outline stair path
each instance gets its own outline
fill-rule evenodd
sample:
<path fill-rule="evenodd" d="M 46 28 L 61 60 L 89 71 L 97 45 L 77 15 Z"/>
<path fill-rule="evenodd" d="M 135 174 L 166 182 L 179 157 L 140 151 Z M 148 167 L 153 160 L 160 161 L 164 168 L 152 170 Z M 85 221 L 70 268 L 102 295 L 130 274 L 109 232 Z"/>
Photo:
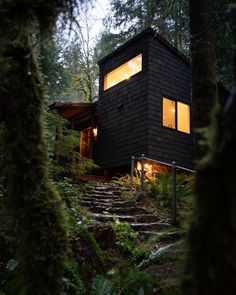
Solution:
<path fill-rule="evenodd" d="M 156 235 L 161 230 L 169 228 L 171 225 L 166 220 L 162 220 L 157 216 L 149 212 L 133 200 L 120 195 L 129 189 L 122 188 L 116 185 L 109 183 L 102 184 L 96 183 L 94 189 L 89 192 L 85 193 L 82 200 L 82 205 L 86 210 L 89 216 L 99 222 L 103 222 L 104 223 L 114 221 L 117 217 L 121 222 L 125 222 L 129 223 L 132 228 L 140 234 L 140 237 L 147 237 L 152 235 Z"/>

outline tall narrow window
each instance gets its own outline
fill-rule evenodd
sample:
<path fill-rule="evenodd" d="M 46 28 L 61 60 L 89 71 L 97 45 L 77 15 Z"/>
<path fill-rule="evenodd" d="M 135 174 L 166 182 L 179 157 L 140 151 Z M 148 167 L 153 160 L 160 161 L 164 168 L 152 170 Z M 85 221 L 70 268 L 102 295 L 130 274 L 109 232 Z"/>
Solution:
<path fill-rule="evenodd" d="M 178 130 L 186 133 L 190 133 L 190 106 L 184 103 L 178 102 L 177 103 L 177 124 Z"/>
<path fill-rule="evenodd" d="M 119 83 L 127 79 L 128 79 L 135 74 L 141 71 L 142 71 L 142 54 L 139 54 L 139 55 L 135 57 L 127 62 L 118 67 L 104 76 L 104 90 L 106 90 Z"/>
<path fill-rule="evenodd" d="M 174 129 L 176 129 L 179 131 L 190 134 L 190 106 L 187 104 L 177 101 L 169 99 L 163 97 L 163 126 Z"/>
<path fill-rule="evenodd" d="M 175 101 L 165 98 L 163 98 L 163 126 L 175 129 L 176 127 L 176 122 L 175 124 L 176 119 L 175 118 L 175 114 L 176 108 Z"/>

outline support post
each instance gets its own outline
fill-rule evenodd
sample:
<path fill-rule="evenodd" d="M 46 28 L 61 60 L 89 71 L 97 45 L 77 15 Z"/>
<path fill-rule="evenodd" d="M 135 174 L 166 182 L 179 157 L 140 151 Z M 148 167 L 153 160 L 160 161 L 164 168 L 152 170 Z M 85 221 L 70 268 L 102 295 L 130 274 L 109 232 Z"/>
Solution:
<path fill-rule="evenodd" d="M 173 223 L 176 223 L 177 207 L 176 189 L 176 162 L 172 162 L 172 201 L 173 217 Z"/>
<path fill-rule="evenodd" d="M 142 154 L 141 157 L 141 191 L 144 192 L 144 154 Z"/>
<path fill-rule="evenodd" d="M 130 183 L 130 187 L 132 191 L 133 189 L 133 182 L 134 168 L 134 159 L 135 159 L 133 155 L 131 158 L 131 170 Z"/>

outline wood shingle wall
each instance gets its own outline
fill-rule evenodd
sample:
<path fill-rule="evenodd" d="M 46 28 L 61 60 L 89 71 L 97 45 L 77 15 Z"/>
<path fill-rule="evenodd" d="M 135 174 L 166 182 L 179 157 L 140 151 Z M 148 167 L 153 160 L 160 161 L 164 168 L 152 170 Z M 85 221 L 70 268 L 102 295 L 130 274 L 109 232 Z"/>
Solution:
<path fill-rule="evenodd" d="M 103 168 L 111 168 L 130 164 L 131 156 L 139 156 L 143 153 L 148 157 L 169 163 L 176 161 L 178 165 L 188 168 L 193 168 L 193 140 L 192 133 L 188 134 L 171 129 L 162 126 L 162 96 L 169 97 L 190 104 L 190 71 L 188 61 L 182 57 L 168 44 L 155 36 L 155 31 L 148 29 L 129 41 L 100 62 L 100 86 L 98 108 L 98 138 L 95 153 L 95 161 Z M 143 66 L 142 71 L 103 92 L 103 83 L 104 75 L 129 60 L 136 56 L 142 52 Z"/>

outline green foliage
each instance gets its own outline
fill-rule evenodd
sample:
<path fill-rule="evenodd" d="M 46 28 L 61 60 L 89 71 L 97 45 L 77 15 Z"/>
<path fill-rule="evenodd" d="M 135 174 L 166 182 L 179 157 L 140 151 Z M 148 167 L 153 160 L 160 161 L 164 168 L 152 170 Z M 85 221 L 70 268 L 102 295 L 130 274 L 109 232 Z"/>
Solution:
<path fill-rule="evenodd" d="M 46 116 L 47 134 L 46 138 L 47 138 L 48 147 L 51 163 L 51 171 L 53 175 L 57 176 L 70 175 L 74 173 L 78 175 L 82 175 L 88 171 L 99 168 L 95 163 L 94 163 L 92 159 L 85 158 L 78 152 L 80 143 L 80 135 L 78 131 L 73 130 L 69 128 L 69 122 L 61 117 L 55 112 L 49 111 Z M 55 160 L 55 151 L 57 155 Z M 72 160 L 74 161 L 74 165 L 72 165 Z"/>
<path fill-rule="evenodd" d="M 129 254 L 129 258 L 134 261 L 138 259 L 147 255 L 148 254 L 148 250 L 136 244 L 138 235 L 138 233 L 133 230 L 129 224 L 125 222 L 120 222 L 115 216 L 114 219 L 115 222 L 111 224 L 112 227 L 116 235 L 117 240 L 116 245 L 122 250 Z"/>
<path fill-rule="evenodd" d="M 179 258 L 177 257 L 176 253 L 176 250 L 182 250 L 183 246 L 183 241 L 179 241 L 174 243 L 173 243 L 163 247 L 161 247 L 157 250 L 155 250 L 150 253 L 148 258 L 143 260 L 138 266 L 139 269 L 143 269 L 147 268 L 150 264 L 157 263 L 164 260 L 169 260 L 169 261 L 173 259 L 175 260 Z"/>
<path fill-rule="evenodd" d="M 111 8 L 109 13 L 104 22 L 106 24 L 106 28 L 120 29 L 120 36 L 123 36 L 123 41 L 128 38 L 130 38 L 147 27 L 153 27 L 164 37 L 173 44 L 175 44 L 178 49 L 186 53 L 188 46 L 189 40 L 188 25 L 189 21 L 188 12 L 188 1 L 183 0 L 179 1 L 166 1 L 146 0 L 142 1 L 128 0 L 116 0 L 111 2 Z M 106 48 L 105 45 L 101 45 L 105 43 L 109 44 L 112 35 L 108 29 L 106 37 L 105 33 L 102 35 L 100 46 L 102 48 Z M 120 41 L 117 37 L 118 43 Z"/>
<path fill-rule="evenodd" d="M 156 285 L 156 281 L 147 273 L 135 270 L 129 272 L 127 275 L 123 276 L 120 274 L 118 270 L 114 269 L 109 272 L 111 279 L 108 279 L 101 276 L 97 276 L 93 281 L 92 290 L 91 295 L 136 295 L 149 294 L 153 294 L 153 290 Z"/>
<path fill-rule="evenodd" d="M 120 177 L 113 177 L 111 182 L 119 186 L 124 187 L 129 187 L 130 185 L 130 177 L 127 173 L 127 175 Z"/>
<path fill-rule="evenodd" d="M 172 177 L 170 174 L 166 173 L 158 173 L 156 178 L 152 179 L 148 179 L 145 183 L 145 187 L 146 189 L 151 195 L 156 196 L 158 203 L 161 207 L 171 206 L 172 198 Z M 177 174 L 176 179 L 176 192 L 177 196 L 178 204 L 180 204 L 185 201 L 188 196 L 190 198 L 193 179 L 194 179 L 193 176 L 189 176 L 184 174 Z"/>
<path fill-rule="evenodd" d="M 79 272 L 78 266 L 74 260 L 72 256 L 66 263 L 65 268 L 63 280 L 64 284 L 64 290 L 63 295 L 84 295 L 88 292 L 83 281 Z"/>
<path fill-rule="evenodd" d="M 0 11 L 0 66 L 1 70 L 0 85 L 0 121 L 4 122 L 3 157 L 3 166 L 9 209 L 16 222 L 17 228 L 17 237 L 19 242 L 17 254 L 22 262 L 22 274 L 24 285 L 23 289 L 18 288 L 17 292 L 39 295 L 54 294 L 60 294 L 62 286 L 62 278 L 65 256 L 67 252 L 67 226 L 61 199 L 51 184 L 48 174 L 48 163 L 47 148 L 44 140 L 43 107 L 44 93 L 34 45 L 40 42 L 46 34 L 52 31 L 58 14 L 67 9 L 71 12 L 75 1 L 63 1 L 59 0 L 51 1 L 13 1 L 2 1 Z"/>
<path fill-rule="evenodd" d="M 64 59 L 60 58 L 66 49 L 64 37 L 65 33 L 57 28 L 58 31 L 55 34 L 53 38 L 48 37 L 44 42 L 40 44 L 39 49 L 39 62 L 45 89 L 47 93 L 47 96 L 46 100 L 48 105 L 56 101 L 68 101 L 78 100 L 79 97 L 77 92 L 73 91 L 73 79 L 71 74 L 68 68 L 64 66 Z"/>

